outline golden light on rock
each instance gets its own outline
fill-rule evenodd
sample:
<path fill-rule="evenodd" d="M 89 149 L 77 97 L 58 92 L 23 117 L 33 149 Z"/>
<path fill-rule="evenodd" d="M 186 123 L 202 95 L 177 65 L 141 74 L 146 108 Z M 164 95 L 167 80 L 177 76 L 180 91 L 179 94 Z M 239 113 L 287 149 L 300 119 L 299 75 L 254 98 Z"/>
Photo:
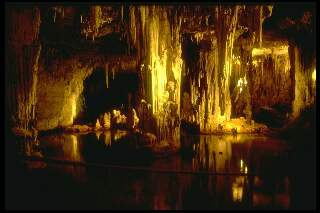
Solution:
<path fill-rule="evenodd" d="M 237 83 L 237 88 L 238 86 L 240 90 L 240 94 L 242 92 L 243 88 L 243 87 L 247 85 L 247 82 L 246 77 L 242 77 L 244 78 L 240 78 Z"/>
<path fill-rule="evenodd" d="M 74 119 L 75 119 L 77 110 L 76 107 L 76 99 L 75 95 L 72 95 L 71 98 L 71 123 L 73 123 Z"/>
<path fill-rule="evenodd" d="M 312 73 L 312 80 L 315 81 L 316 81 L 316 69 L 314 69 L 314 71 Z"/>
<path fill-rule="evenodd" d="M 263 55 L 261 56 L 271 55 L 269 54 L 281 55 L 288 54 L 288 50 L 289 46 L 287 45 L 283 45 L 279 46 L 268 47 L 258 48 L 253 48 L 252 51 L 252 57 L 258 56 Z"/>

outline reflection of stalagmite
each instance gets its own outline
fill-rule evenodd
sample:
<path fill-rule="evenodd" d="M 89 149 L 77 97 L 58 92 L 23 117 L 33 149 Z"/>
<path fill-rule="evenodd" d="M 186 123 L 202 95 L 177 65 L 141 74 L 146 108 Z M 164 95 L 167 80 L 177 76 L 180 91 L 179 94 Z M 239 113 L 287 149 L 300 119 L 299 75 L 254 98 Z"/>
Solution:
<path fill-rule="evenodd" d="M 100 135 L 103 133 L 101 131 L 97 131 L 95 132 L 97 139 L 98 141 L 100 139 Z"/>
<path fill-rule="evenodd" d="M 241 202 L 243 197 L 244 185 L 244 181 L 245 177 L 243 176 L 238 176 L 240 177 L 236 177 L 235 182 L 233 182 L 232 187 L 232 197 L 234 202 Z"/>
<path fill-rule="evenodd" d="M 104 141 L 106 146 L 111 146 L 111 132 L 110 131 L 106 131 L 103 133 L 104 137 Z"/>
<path fill-rule="evenodd" d="M 128 134 L 128 132 L 126 131 L 120 130 L 116 130 L 114 133 L 113 137 L 114 141 L 117 141 L 122 138 L 127 136 Z"/>
<path fill-rule="evenodd" d="M 206 137 L 200 137 L 199 151 L 196 151 L 195 162 L 196 163 L 198 168 L 202 168 L 208 170 L 212 170 L 219 173 L 223 172 L 227 172 L 225 169 L 229 167 L 228 162 L 230 162 L 231 156 L 231 142 L 226 140 L 227 139 L 223 138 L 219 139 L 218 137 L 210 137 L 204 136 Z"/>
<path fill-rule="evenodd" d="M 80 159 L 80 157 L 78 147 L 78 143 L 77 136 L 73 135 L 71 135 L 72 150 L 71 154 L 72 152 L 71 157 L 72 155 L 72 160 L 77 161 L 81 160 Z"/>

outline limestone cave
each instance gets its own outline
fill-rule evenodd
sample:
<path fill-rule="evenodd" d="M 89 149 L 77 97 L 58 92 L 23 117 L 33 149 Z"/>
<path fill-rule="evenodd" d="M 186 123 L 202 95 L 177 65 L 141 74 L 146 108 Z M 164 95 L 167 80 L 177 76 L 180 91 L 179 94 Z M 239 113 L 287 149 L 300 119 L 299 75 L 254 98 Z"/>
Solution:
<path fill-rule="evenodd" d="M 6 2 L 5 7 L 5 142 L 6 209 L 156 209 L 243 209 L 257 210 L 274 209 L 315 209 L 316 166 L 316 2 L 233 3 L 229 2 L 193 3 L 133 3 L 127 2 L 91 3 L 87 2 L 15 3 Z"/>

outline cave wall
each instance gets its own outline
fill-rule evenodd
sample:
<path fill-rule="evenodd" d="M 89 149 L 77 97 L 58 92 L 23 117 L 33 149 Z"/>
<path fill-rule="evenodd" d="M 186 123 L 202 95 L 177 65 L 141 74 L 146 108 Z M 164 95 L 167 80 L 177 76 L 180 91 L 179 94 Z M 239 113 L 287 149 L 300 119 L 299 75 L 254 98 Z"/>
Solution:
<path fill-rule="evenodd" d="M 258 54 L 254 55 L 252 63 L 253 65 L 249 77 L 251 84 L 251 102 L 254 113 L 258 111 L 260 107 L 272 107 L 277 104 L 284 105 L 290 107 L 291 103 L 293 100 L 292 90 L 293 86 L 291 78 L 290 67 L 289 48 L 288 44 L 286 44 L 277 46 L 261 48 L 263 54 Z M 253 50 L 253 53 L 259 51 L 259 48 Z"/>
<path fill-rule="evenodd" d="M 83 89 L 83 83 L 86 78 L 91 75 L 94 70 L 98 67 L 105 69 L 106 73 L 110 72 L 110 76 L 117 72 L 132 70 L 136 68 L 135 60 L 127 57 L 121 57 L 107 58 L 103 55 L 96 53 L 80 54 L 65 58 L 59 56 L 53 57 L 57 59 L 52 60 L 52 56 L 46 60 L 45 53 L 43 53 L 38 75 L 39 81 L 37 87 L 37 96 L 38 100 L 36 105 L 37 125 L 37 129 L 42 130 L 47 130 L 72 125 L 78 114 L 83 108 L 83 101 L 81 96 Z M 112 77 L 109 79 L 105 79 L 107 85 L 108 81 L 112 81 Z M 109 97 L 100 97 L 104 99 Z"/>
<path fill-rule="evenodd" d="M 83 80 L 92 72 L 93 66 L 83 66 L 79 60 L 79 57 L 67 60 L 61 60 L 53 61 L 51 66 L 45 69 L 44 65 L 40 67 L 39 76 L 40 80 L 37 87 L 38 95 L 38 101 L 36 106 L 37 120 L 37 129 L 42 130 L 48 130 L 73 124 L 73 120 L 75 119 L 79 105 L 77 104 L 78 98 L 83 89 Z"/>
<path fill-rule="evenodd" d="M 294 98 L 292 104 L 292 111 L 291 118 L 296 119 L 305 108 L 315 103 L 316 93 L 315 80 L 312 79 L 312 74 L 315 69 L 315 60 L 311 66 L 306 66 L 303 62 L 301 54 L 301 49 L 294 45 L 291 45 L 289 49 L 290 59 L 292 66 L 291 72 L 293 76 L 294 80 L 294 88 L 293 92 Z"/>
<path fill-rule="evenodd" d="M 38 38 L 40 25 L 40 12 L 39 8 L 33 7 L 20 8 L 16 6 L 6 6 L 6 49 L 5 47 L 6 55 L 6 118 L 9 125 L 25 129 L 29 129 L 33 120 L 35 119 L 35 107 L 37 99 L 36 87 L 38 80 L 38 63 L 41 50 L 41 44 Z"/>

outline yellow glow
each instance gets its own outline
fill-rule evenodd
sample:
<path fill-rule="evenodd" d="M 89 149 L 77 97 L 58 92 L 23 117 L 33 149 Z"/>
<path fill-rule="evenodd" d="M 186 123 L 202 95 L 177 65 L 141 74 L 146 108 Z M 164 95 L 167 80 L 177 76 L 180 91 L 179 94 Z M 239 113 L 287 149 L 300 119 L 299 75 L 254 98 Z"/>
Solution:
<path fill-rule="evenodd" d="M 114 136 L 114 140 L 116 141 L 126 136 L 128 133 L 127 131 L 120 130 L 116 130 L 118 131 L 115 131 Z"/>
<path fill-rule="evenodd" d="M 234 202 L 238 202 L 242 201 L 243 195 L 244 181 L 244 177 L 240 176 L 241 177 L 236 177 L 235 181 L 232 185 L 232 197 Z"/>
<path fill-rule="evenodd" d="M 153 106 L 153 112 L 155 113 L 160 111 L 162 104 L 166 101 L 164 100 L 165 86 L 167 81 L 166 70 L 166 55 L 164 52 L 164 56 L 162 61 L 159 57 L 155 57 L 155 61 L 154 63 L 155 65 L 152 70 L 152 81 L 153 103 L 152 108 Z"/>
<path fill-rule="evenodd" d="M 194 36 L 197 42 L 198 44 L 200 40 L 201 41 L 203 38 L 203 33 L 201 32 L 197 32 L 197 34 L 196 32 Z"/>
<path fill-rule="evenodd" d="M 281 46 L 277 46 L 269 48 L 253 48 L 252 51 L 252 57 L 260 55 L 267 55 L 272 54 L 279 55 L 288 54 L 288 50 L 289 46 L 287 45 L 283 45 Z"/>
<path fill-rule="evenodd" d="M 241 158 L 240 163 L 240 167 L 242 170 L 243 166 L 243 160 Z"/>
<path fill-rule="evenodd" d="M 271 49 L 265 48 L 253 48 L 252 52 L 252 56 L 261 55 L 265 55 L 270 54 L 272 53 Z"/>
<path fill-rule="evenodd" d="M 245 172 L 246 175 L 248 173 L 248 169 L 246 165 L 245 169 L 244 173 Z"/>
<path fill-rule="evenodd" d="M 232 58 L 234 62 L 234 64 L 239 65 L 241 64 L 240 57 L 241 56 L 238 56 L 232 55 Z"/>
<path fill-rule="evenodd" d="M 72 160 L 77 161 L 81 160 L 80 159 L 80 156 L 78 148 L 78 144 L 77 137 L 75 135 L 71 135 L 72 143 Z"/>
<path fill-rule="evenodd" d="M 235 202 L 240 201 L 242 200 L 243 192 L 243 188 L 241 187 L 234 186 L 232 187 L 233 195 L 233 201 Z"/>
<path fill-rule="evenodd" d="M 181 44 L 179 40 L 179 29 L 170 28 L 169 20 L 166 19 L 162 20 L 162 16 L 166 16 L 166 14 L 159 13 L 155 13 L 152 18 L 147 18 L 148 11 L 147 7 L 140 7 L 142 29 L 145 29 L 145 38 L 149 48 L 147 51 L 150 63 L 147 66 L 151 73 L 152 106 L 152 110 L 153 114 L 158 115 L 164 110 L 163 106 L 168 100 L 167 83 L 170 81 L 175 82 L 174 89 L 173 100 L 178 106 L 180 109 L 180 95 L 181 73 L 183 61 L 181 57 L 182 52 L 181 48 Z M 173 40 L 175 44 L 173 46 L 167 43 L 169 37 L 165 37 L 163 33 L 170 30 L 173 36 L 169 38 Z M 167 70 L 168 66 L 168 57 L 170 57 L 170 72 L 172 72 L 174 79 L 168 79 L 167 75 L 169 71 Z M 196 34 L 194 37 L 201 41 L 201 34 Z M 132 28 L 135 32 L 135 26 L 133 22 Z M 134 36 L 134 40 L 136 40 L 136 36 Z"/>
<path fill-rule="evenodd" d="M 100 131 L 99 132 L 95 132 L 97 139 L 98 141 L 100 139 L 100 135 L 103 133 Z"/>
<path fill-rule="evenodd" d="M 312 74 L 312 80 L 315 81 L 316 81 L 316 70 L 315 68 Z"/>
<path fill-rule="evenodd" d="M 76 98 L 74 94 L 71 96 L 71 122 L 73 125 L 73 122 L 76 116 Z"/>
<path fill-rule="evenodd" d="M 111 132 L 109 131 L 107 131 L 103 133 L 104 135 L 104 141 L 106 146 L 111 146 Z"/>
<path fill-rule="evenodd" d="M 247 82 L 245 77 L 241 78 L 240 78 L 237 83 L 237 87 L 241 88 L 240 89 L 240 93 L 241 93 L 243 89 L 243 85 L 247 85 Z"/>
<path fill-rule="evenodd" d="M 98 118 L 96 121 L 95 127 L 98 129 L 102 127 L 101 126 Z"/>

